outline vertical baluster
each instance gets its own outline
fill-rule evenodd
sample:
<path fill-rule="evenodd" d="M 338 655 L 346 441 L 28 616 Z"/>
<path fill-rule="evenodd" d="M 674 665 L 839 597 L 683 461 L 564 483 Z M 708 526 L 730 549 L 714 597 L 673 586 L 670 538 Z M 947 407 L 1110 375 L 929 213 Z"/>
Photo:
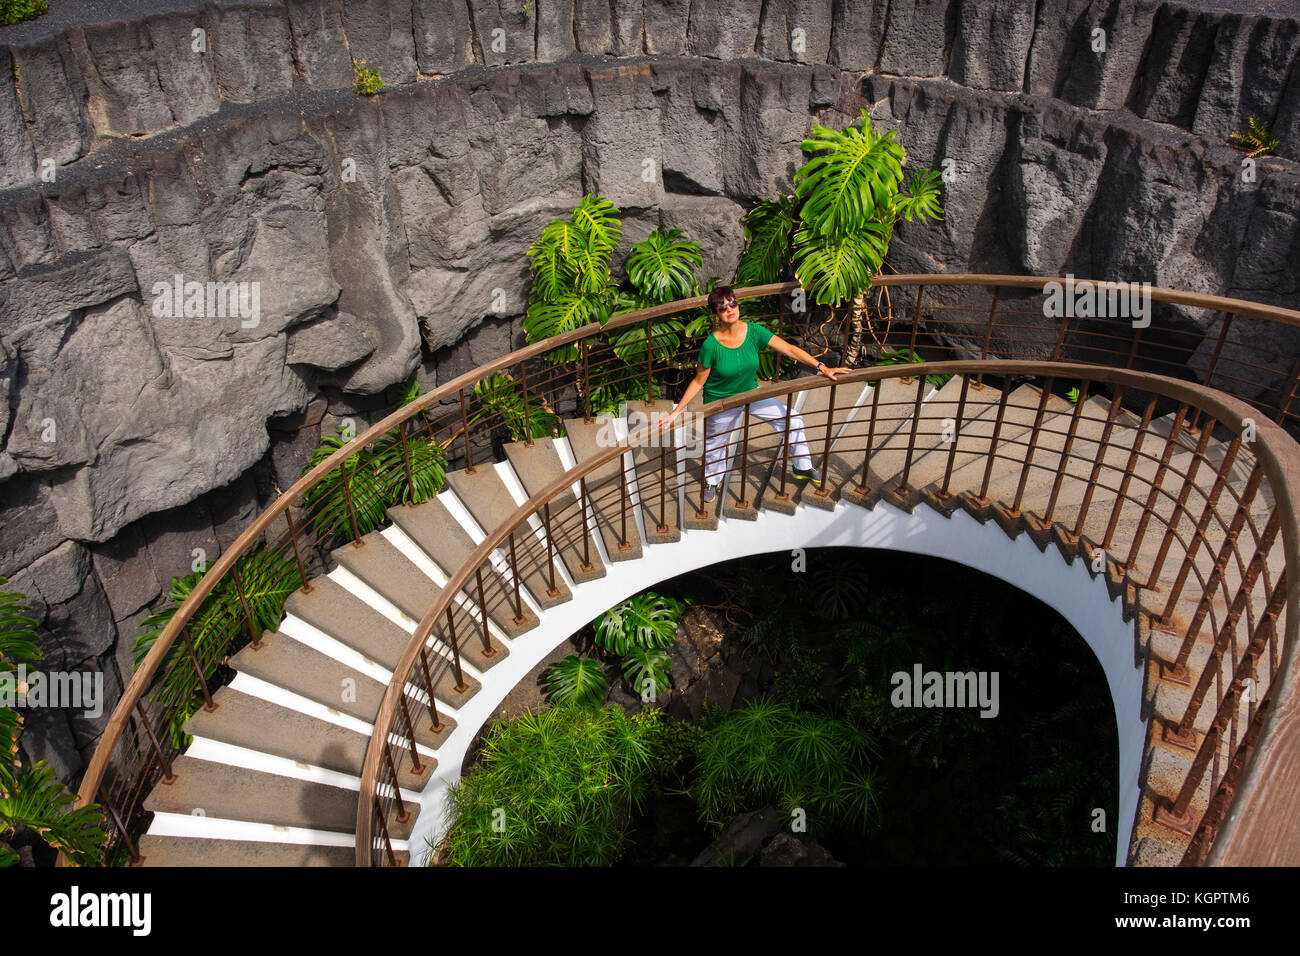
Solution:
<path fill-rule="evenodd" d="M 1080 507 L 1078 518 L 1070 537 L 1076 540 L 1082 535 L 1100 473 L 1106 457 L 1113 428 L 1122 406 L 1122 398 L 1126 387 L 1120 384 L 1116 390 L 1108 411 L 1106 422 L 1098 446 L 1097 457 L 1093 465 Z"/>
<path fill-rule="evenodd" d="M 300 590 L 304 593 L 309 593 L 313 590 L 306 573 L 305 568 L 296 534 L 295 525 L 292 516 L 292 504 L 285 508 L 284 512 L 295 557 L 299 578 L 302 583 Z"/>
<path fill-rule="evenodd" d="M 868 432 L 864 457 L 861 483 L 855 490 L 859 495 L 866 496 L 869 490 L 869 469 L 874 441 L 874 436 L 878 415 L 879 400 L 883 378 L 875 381 L 872 387 L 872 400 L 870 418 L 868 424 Z"/>
<path fill-rule="evenodd" d="M 431 716 L 430 730 L 434 733 L 440 733 L 444 728 L 437 706 L 434 686 L 427 660 L 426 647 L 420 646 L 419 657 L 425 683 L 425 688 L 429 697 L 429 708 Z"/>
<path fill-rule="evenodd" d="M 996 312 L 999 300 L 1000 287 L 994 286 L 993 295 L 986 325 L 985 334 L 981 350 L 980 360 L 984 362 L 988 358 Z M 983 372 L 976 377 L 976 388 L 983 388 Z"/>
<path fill-rule="evenodd" d="M 385 736 L 383 751 L 391 785 L 398 811 L 395 818 L 400 822 L 404 822 L 410 817 L 407 810 L 398 785 L 398 777 L 392 757 L 390 745 Z"/>
<path fill-rule="evenodd" d="M 953 436 L 945 466 L 945 470 L 939 496 L 946 499 L 950 496 L 949 487 L 960 435 L 964 419 L 964 414 L 970 380 L 969 376 L 963 376 Z"/>
<path fill-rule="evenodd" d="M 1162 484 L 1185 420 L 1188 407 L 1185 403 L 1180 405 L 1151 486 L 1145 506 L 1134 535 L 1132 546 L 1125 564 L 1126 568 L 1132 568 L 1140 552 L 1141 545 L 1151 518 L 1155 513 L 1155 505 L 1158 500 Z"/>
<path fill-rule="evenodd" d="M 111 802 L 106 798 L 101 798 L 96 801 L 107 811 L 126 846 L 133 866 L 138 865 L 143 861 L 135 844 L 131 839 L 124 822 Z"/>
<path fill-rule="evenodd" d="M 1045 381 L 1042 389 L 1034 423 L 1030 433 L 1025 460 L 1021 473 L 1014 501 L 1010 513 L 1014 516 L 1018 516 L 1041 432 L 1042 424 L 1046 408 L 1054 383 L 1054 377 L 1048 377 Z"/>
<path fill-rule="evenodd" d="M 410 757 L 412 761 L 412 769 L 415 774 L 419 775 L 423 773 L 423 765 L 420 761 L 416 745 L 414 726 L 410 716 L 408 702 L 405 693 L 398 694 L 407 732 Z M 397 780 L 394 776 L 394 785 L 396 788 Z"/>
<path fill-rule="evenodd" d="M 162 766 L 164 771 L 163 782 L 169 784 L 175 781 L 170 760 L 167 759 L 141 701 L 137 700 L 136 709 L 144 725 L 146 733 L 151 745 L 152 750 Z M 211 709 L 210 703 L 208 709 Z"/>
<path fill-rule="evenodd" d="M 582 382 L 585 412 L 583 420 L 590 423 L 593 419 L 591 397 L 591 388 L 589 370 L 589 340 L 585 338 L 579 341 L 582 369 Z"/>
<path fill-rule="evenodd" d="M 215 706 L 202 668 L 197 658 L 188 625 L 182 629 L 182 635 L 188 656 L 199 680 L 199 685 L 205 700 L 205 710 L 212 711 Z"/>
<path fill-rule="evenodd" d="M 1146 587 L 1153 590 L 1157 588 L 1158 579 L 1169 551 L 1175 539 L 1180 515 L 1185 515 L 1190 519 L 1187 504 L 1190 494 L 1195 487 L 1195 476 L 1204 457 L 1209 440 L 1216 423 L 1215 418 L 1209 417 L 1201 431 L 1196 450 L 1175 503 L 1175 509 L 1153 564 Z M 1234 438 L 1232 455 L 1226 456 L 1202 510 L 1202 521 L 1198 521 L 1198 528 L 1203 527 L 1213 511 L 1226 480 L 1226 471 L 1230 466 L 1240 439 Z M 1189 551 L 1195 547 L 1196 539 L 1194 535 Z"/>
<path fill-rule="evenodd" d="M 661 446 L 659 477 L 659 511 L 660 519 L 657 529 L 658 533 L 663 534 L 669 531 L 666 521 L 666 493 L 667 487 L 666 472 L 666 447 Z"/>
<path fill-rule="evenodd" d="M 451 643 L 453 671 L 456 682 L 454 689 L 459 693 L 463 693 L 469 688 L 463 677 L 460 658 L 458 642 L 455 629 L 454 615 L 450 604 L 446 610 L 448 629 L 448 635 Z"/>
<path fill-rule="evenodd" d="M 255 648 L 261 648 L 261 635 L 251 614 L 237 563 L 231 566 L 230 572 L 238 594 L 244 618 L 251 640 L 251 645 Z"/>
<path fill-rule="evenodd" d="M 467 414 L 467 408 L 465 391 L 462 387 L 459 391 L 459 396 L 462 420 L 462 430 L 466 460 L 465 473 L 470 474 L 474 473 L 474 469 L 470 439 L 470 432 Z"/>
<path fill-rule="evenodd" d="M 747 491 L 748 451 L 748 445 L 750 410 L 748 402 L 744 407 L 741 443 L 741 465 L 740 484 L 737 507 L 743 509 L 749 507 L 749 502 L 746 497 Z"/>
<path fill-rule="evenodd" d="M 559 593 L 556 585 L 554 555 L 554 543 L 551 528 L 549 501 L 544 504 L 544 521 L 547 544 L 548 573 L 549 585 L 547 593 L 549 597 L 555 598 Z"/>
<path fill-rule="evenodd" d="M 1129 455 L 1116 499 L 1100 548 L 1104 551 L 1109 551 L 1122 511 L 1127 500 L 1127 493 L 1141 453 L 1157 401 L 1157 396 L 1152 394 L 1145 409 L 1140 423 L 1135 433 L 1134 443 Z"/>
<path fill-rule="evenodd" d="M 927 383 L 924 375 L 917 375 L 917 388 L 904 465 L 900 477 L 898 492 L 902 496 L 908 493 L 908 482 L 914 454 L 917 431 L 919 426 L 920 412 Z"/>
<path fill-rule="evenodd" d="M 352 545 L 359 548 L 364 544 L 360 534 L 350 486 L 350 480 L 347 473 L 347 463 L 345 458 L 339 465 L 344 491 L 346 504 L 352 535 Z"/>
<path fill-rule="evenodd" d="M 652 341 L 653 331 L 651 319 L 647 319 L 645 336 L 647 357 L 647 369 L 646 396 L 647 402 L 653 401 L 652 387 L 653 377 L 653 358 L 654 360 Z"/>
<path fill-rule="evenodd" d="M 1060 456 L 1048 504 L 1042 519 L 1044 525 L 1050 525 L 1068 465 L 1080 418 L 1090 396 L 1091 382 L 1086 380 L 1081 383 L 1064 444 Z"/>
<path fill-rule="evenodd" d="M 523 403 L 522 407 L 524 435 L 524 443 L 526 447 L 531 447 L 534 443 L 532 432 L 532 420 L 529 411 L 529 395 L 526 366 L 526 361 L 520 361 L 520 368 Z"/>
<path fill-rule="evenodd" d="M 924 286 L 917 286 L 916 302 L 914 312 L 914 318 L 911 331 L 909 345 L 909 350 L 914 357 L 915 353 L 920 319 Z"/>
<path fill-rule="evenodd" d="M 1297 358 L 1289 383 L 1283 393 L 1275 421 L 1281 425 L 1290 412 L 1290 407 L 1296 396 L 1297 387 L 1300 383 L 1300 358 Z"/>
<path fill-rule="evenodd" d="M 513 591 L 515 610 L 515 624 L 524 622 L 520 593 L 521 576 L 517 560 L 515 535 L 511 530 L 509 538 L 510 566 L 513 583 Z"/>
<path fill-rule="evenodd" d="M 583 539 L 584 557 L 581 568 L 585 573 L 594 569 L 590 559 L 590 536 L 587 532 L 587 507 L 589 498 L 585 476 L 580 479 L 581 498 L 579 520 L 579 529 Z"/>
<path fill-rule="evenodd" d="M 408 494 L 405 504 L 412 507 L 416 502 L 416 492 L 405 430 L 406 420 L 398 422 L 399 440 L 408 487 Z"/>
<path fill-rule="evenodd" d="M 834 380 L 829 388 L 828 404 L 821 473 L 822 479 L 821 487 L 815 490 L 814 494 L 819 497 L 825 498 L 830 496 L 829 455 L 833 432 L 836 390 L 837 386 Z M 919 314 L 919 292 L 918 294 L 918 316 Z"/>
<path fill-rule="evenodd" d="M 795 394 L 791 392 L 787 394 L 784 422 L 782 460 L 780 471 L 780 488 L 776 496 L 777 500 L 785 501 L 788 497 L 786 491 L 787 473 L 789 466 L 790 436 L 790 427 L 791 411 Z"/>
<path fill-rule="evenodd" d="M 996 415 L 993 433 L 990 438 L 989 451 L 985 466 L 981 487 L 977 499 L 982 504 L 987 504 L 993 466 L 996 459 L 996 454 L 1009 397 L 1008 384 L 1004 382 L 1000 395 L 998 410 Z"/>
<path fill-rule="evenodd" d="M 478 608 L 481 619 L 480 622 L 481 640 L 484 656 L 488 658 L 495 656 L 496 652 L 491 643 L 489 631 L 487 608 L 485 598 L 482 574 L 482 564 L 475 568 L 477 590 Z M 522 619 L 516 618 L 515 623 L 522 623 Z"/>

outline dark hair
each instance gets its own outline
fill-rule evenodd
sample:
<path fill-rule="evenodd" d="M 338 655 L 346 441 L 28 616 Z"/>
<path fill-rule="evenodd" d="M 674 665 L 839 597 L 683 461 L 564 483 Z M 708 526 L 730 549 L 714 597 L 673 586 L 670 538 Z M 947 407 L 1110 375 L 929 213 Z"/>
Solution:
<path fill-rule="evenodd" d="M 716 315 L 719 306 L 727 299 L 735 299 L 736 296 L 732 286 L 716 286 L 709 294 L 708 299 L 708 304 L 710 311 Z"/>

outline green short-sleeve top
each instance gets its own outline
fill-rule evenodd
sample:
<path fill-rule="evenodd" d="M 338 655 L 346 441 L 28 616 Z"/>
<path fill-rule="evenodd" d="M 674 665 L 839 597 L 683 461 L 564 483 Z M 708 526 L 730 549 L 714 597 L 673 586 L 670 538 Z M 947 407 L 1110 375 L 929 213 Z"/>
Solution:
<path fill-rule="evenodd" d="M 709 402 L 757 388 L 756 375 L 759 364 L 759 352 L 768 345 L 773 333 L 755 322 L 749 321 L 746 325 L 746 337 L 739 347 L 728 347 L 719 342 L 713 334 L 707 336 L 699 352 L 699 364 L 712 370 L 703 388 L 703 402 Z"/>

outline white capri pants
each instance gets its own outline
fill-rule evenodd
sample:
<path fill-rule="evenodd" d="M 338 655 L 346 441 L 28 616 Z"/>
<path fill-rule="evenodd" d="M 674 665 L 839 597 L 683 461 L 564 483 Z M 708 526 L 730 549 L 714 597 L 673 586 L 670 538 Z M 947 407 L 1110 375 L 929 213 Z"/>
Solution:
<path fill-rule="evenodd" d="M 705 422 L 706 445 L 705 458 L 705 475 L 708 485 L 719 485 L 741 443 L 745 405 L 710 415 Z M 804 432 L 804 425 L 800 416 L 792 412 L 790 416 L 790 429 L 791 455 L 794 468 L 806 471 L 813 466 Z M 777 399 L 769 398 L 748 405 L 751 418 L 757 417 L 771 424 L 778 434 L 783 434 L 785 427 L 786 404 Z M 730 431 L 730 437 L 723 437 Z"/>

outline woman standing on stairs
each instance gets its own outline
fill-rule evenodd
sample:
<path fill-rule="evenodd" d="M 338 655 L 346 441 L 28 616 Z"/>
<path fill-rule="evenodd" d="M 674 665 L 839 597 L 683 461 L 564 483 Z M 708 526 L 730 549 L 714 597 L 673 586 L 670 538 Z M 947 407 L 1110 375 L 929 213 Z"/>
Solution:
<path fill-rule="evenodd" d="M 833 381 L 849 368 L 829 368 L 802 349 L 788 343 L 756 323 L 742 321 L 734 290 L 729 286 L 718 286 L 710 292 L 708 304 L 715 317 L 714 329 L 701 346 L 696 374 L 679 402 L 661 421 L 668 428 L 702 388 L 705 403 L 755 389 L 760 350 L 766 346 L 791 359 L 814 367 Z M 735 432 L 747 406 L 742 405 L 710 416 L 706 422 L 705 447 L 705 502 L 712 501 L 740 441 Z M 792 472 L 796 478 L 821 483 L 823 475 L 813 468 L 801 417 L 791 413 L 789 438 L 795 467 Z M 748 404 L 750 414 L 766 421 L 780 434 L 785 428 L 786 405 L 774 397 Z M 719 434 L 728 434 L 728 440 L 714 440 Z"/>

